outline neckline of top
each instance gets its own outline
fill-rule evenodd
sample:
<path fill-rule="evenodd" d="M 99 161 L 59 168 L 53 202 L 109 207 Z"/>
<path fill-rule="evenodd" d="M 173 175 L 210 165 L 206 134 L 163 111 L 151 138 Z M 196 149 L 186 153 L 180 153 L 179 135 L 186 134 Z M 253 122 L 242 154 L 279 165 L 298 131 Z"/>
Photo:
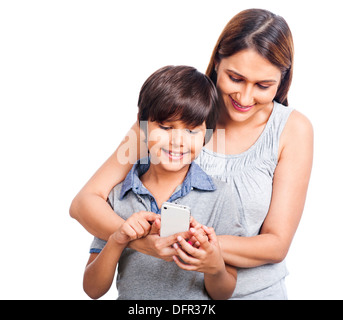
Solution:
<path fill-rule="evenodd" d="M 268 120 L 262 132 L 253 145 L 248 148 L 247 150 L 242 152 L 243 153 L 235 154 L 224 154 L 215 152 L 204 147 L 202 148 L 202 152 L 205 152 L 212 155 L 223 158 L 235 158 L 242 157 L 249 153 L 253 151 L 262 140 L 263 137 L 266 133 L 271 125 L 272 122 L 276 112 L 277 106 L 276 102 L 274 100 L 273 103 L 273 108 Z"/>

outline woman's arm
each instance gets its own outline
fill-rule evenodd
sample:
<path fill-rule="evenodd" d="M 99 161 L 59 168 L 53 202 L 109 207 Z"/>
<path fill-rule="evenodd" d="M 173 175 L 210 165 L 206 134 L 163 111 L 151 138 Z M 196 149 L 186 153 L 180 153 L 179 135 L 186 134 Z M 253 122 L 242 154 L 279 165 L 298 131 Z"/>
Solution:
<path fill-rule="evenodd" d="M 112 188 L 123 180 L 139 157 L 144 157 L 146 154 L 145 143 L 142 143 L 145 137 L 141 132 L 137 123 L 135 123 L 115 152 L 99 169 L 80 191 L 73 200 L 70 207 L 70 215 L 78 221 L 89 232 L 99 238 L 107 240 L 111 234 L 115 232 L 123 222 L 122 218 L 115 214 L 107 202 L 107 198 Z M 140 156 L 138 152 L 141 152 Z"/>
<path fill-rule="evenodd" d="M 254 267 L 270 263 L 277 263 L 282 261 L 286 256 L 301 218 L 304 207 L 312 166 L 313 154 L 313 131 L 311 123 L 303 115 L 296 111 L 293 111 L 285 127 L 280 140 L 279 161 L 275 171 L 273 183 L 273 192 L 269 211 L 258 236 L 250 237 L 219 236 L 223 256 L 226 263 L 238 267 Z"/>
<path fill-rule="evenodd" d="M 107 202 L 108 195 L 114 186 L 123 181 L 135 162 L 140 158 L 147 156 L 147 151 L 144 133 L 140 129 L 136 122 L 114 153 L 100 168 L 76 196 L 73 200 L 70 209 L 70 215 L 78 221 L 85 229 L 98 238 L 106 240 L 123 224 L 124 220 L 116 214 Z M 175 235 L 165 238 L 161 238 L 157 235 L 147 235 L 149 236 L 129 242 L 129 247 L 143 253 L 158 257 L 167 261 L 172 261 L 172 256 L 176 253 L 171 244 L 177 242 Z"/>

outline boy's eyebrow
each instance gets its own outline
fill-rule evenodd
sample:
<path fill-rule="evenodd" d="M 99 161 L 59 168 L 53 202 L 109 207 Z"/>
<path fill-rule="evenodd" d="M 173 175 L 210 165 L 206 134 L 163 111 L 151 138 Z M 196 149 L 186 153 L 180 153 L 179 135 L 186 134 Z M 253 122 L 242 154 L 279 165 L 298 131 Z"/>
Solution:
<path fill-rule="evenodd" d="M 227 71 L 235 74 L 235 75 L 244 79 L 248 79 L 246 77 L 233 70 L 229 69 L 227 69 Z M 266 80 L 256 81 L 259 83 L 269 83 L 271 82 L 276 83 L 277 81 L 273 79 L 269 79 L 271 80 Z"/>

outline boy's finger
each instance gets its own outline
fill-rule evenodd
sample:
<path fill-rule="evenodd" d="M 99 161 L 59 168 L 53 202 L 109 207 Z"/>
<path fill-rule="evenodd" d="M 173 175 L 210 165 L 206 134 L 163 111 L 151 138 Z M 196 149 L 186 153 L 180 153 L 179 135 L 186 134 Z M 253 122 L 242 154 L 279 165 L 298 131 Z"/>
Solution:
<path fill-rule="evenodd" d="M 182 263 L 176 256 L 173 256 L 173 259 L 174 261 L 178 266 L 179 267 L 184 270 L 191 271 L 193 271 L 197 269 L 194 266 Z"/>
<path fill-rule="evenodd" d="M 142 217 L 148 221 L 152 222 L 156 220 L 159 216 L 158 214 L 151 212 L 145 211 L 141 211 L 140 213 Z"/>
<path fill-rule="evenodd" d="M 150 234 L 158 234 L 160 233 L 161 221 L 159 218 L 156 218 L 156 219 L 152 225 L 150 232 Z"/>
<path fill-rule="evenodd" d="M 188 253 L 190 255 L 195 258 L 200 258 L 199 251 L 199 250 L 195 248 L 183 238 L 180 236 L 178 236 L 177 239 L 184 252 Z M 185 262 L 189 263 L 188 261 L 184 260 Z M 182 259 L 184 258 L 182 257 L 181 257 Z"/>
<path fill-rule="evenodd" d="M 217 242 L 217 238 L 215 232 L 213 228 L 210 228 L 206 226 L 202 226 L 203 230 L 205 231 L 210 242 Z"/>
<path fill-rule="evenodd" d="M 133 225 L 125 224 L 122 227 L 121 233 L 120 231 L 121 236 L 125 236 L 129 238 L 131 240 L 135 240 L 137 237 L 137 231 L 131 226 Z"/>
<path fill-rule="evenodd" d="M 141 238 L 143 236 L 145 236 L 149 233 L 151 229 L 151 225 L 148 221 L 143 218 L 137 221 L 139 223 L 143 230 L 143 234 L 140 234 Z"/>
<path fill-rule="evenodd" d="M 135 231 L 137 235 L 135 236 L 138 238 L 143 237 L 146 231 L 146 228 L 145 228 L 143 223 L 143 226 L 139 220 L 135 220 L 130 223 L 130 227 Z M 150 224 L 149 227 L 150 229 Z"/>
<path fill-rule="evenodd" d="M 190 235 L 188 231 L 185 232 L 176 234 L 175 234 L 168 237 L 164 237 L 166 247 L 167 246 L 171 246 L 178 241 L 177 238 L 179 236 L 181 236 L 183 238 L 190 238 Z"/>
<path fill-rule="evenodd" d="M 206 250 L 210 247 L 209 239 L 205 233 L 204 233 L 203 229 L 195 230 L 196 229 L 191 229 L 191 233 L 192 232 L 194 236 L 200 244 L 200 248 L 201 247 Z"/>
<path fill-rule="evenodd" d="M 175 243 L 173 246 L 176 251 L 178 256 L 186 263 L 191 265 L 195 265 L 197 263 L 198 259 L 197 260 L 194 256 L 186 254 L 188 253 L 182 245 L 182 250 L 179 245 Z M 194 248 L 191 246 L 187 243 L 188 246 L 192 248 Z M 180 243 L 181 245 L 181 242 Z"/>
<path fill-rule="evenodd" d="M 200 245 L 199 241 L 196 241 L 193 245 L 193 247 L 198 248 L 200 247 Z"/>
<path fill-rule="evenodd" d="M 190 227 L 192 228 L 199 229 L 201 226 L 201 224 L 195 220 L 196 219 L 192 216 L 191 215 L 190 223 Z"/>

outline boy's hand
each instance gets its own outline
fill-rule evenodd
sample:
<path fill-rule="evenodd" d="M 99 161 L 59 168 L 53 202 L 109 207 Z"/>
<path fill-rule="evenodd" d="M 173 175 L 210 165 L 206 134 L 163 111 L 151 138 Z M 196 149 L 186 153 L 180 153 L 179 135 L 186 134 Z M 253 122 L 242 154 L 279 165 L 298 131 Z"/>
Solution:
<path fill-rule="evenodd" d="M 225 268 L 225 264 L 221 254 L 221 252 L 217 238 L 213 228 L 209 228 L 205 226 L 201 226 L 198 230 L 191 228 L 190 232 L 199 244 L 199 248 L 194 247 L 183 238 L 179 236 L 177 239 L 180 245 L 174 244 L 174 247 L 179 257 L 174 256 L 173 258 L 176 264 L 182 269 L 192 271 L 196 271 L 214 275 L 221 271 Z M 180 262 L 180 258 L 185 262 Z"/>
<path fill-rule="evenodd" d="M 151 212 L 141 211 L 131 215 L 121 226 L 111 237 L 119 244 L 127 245 L 131 241 L 144 237 L 150 232 L 151 226 L 158 216 L 157 214 Z"/>
<path fill-rule="evenodd" d="M 206 235 L 205 231 L 203 231 L 202 226 L 198 221 L 197 222 L 193 216 L 191 216 L 190 225 L 190 229 L 193 228 L 196 230 L 202 230 L 198 232 L 200 232 L 204 235 Z M 197 248 L 201 245 L 200 244 L 198 240 L 191 234 L 191 236 L 189 240 L 188 239 L 188 243 Z"/>
<path fill-rule="evenodd" d="M 148 235 L 143 239 L 136 241 L 130 243 L 129 247 L 135 250 L 140 252 L 169 262 L 173 262 L 173 256 L 177 254 L 175 248 L 174 250 L 173 244 L 177 242 L 177 237 L 181 236 L 188 239 L 192 236 L 189 231 L 161 238 L 159 234 L 160 234 L 161 222 L 159 214 L 153 224 Z"/>

